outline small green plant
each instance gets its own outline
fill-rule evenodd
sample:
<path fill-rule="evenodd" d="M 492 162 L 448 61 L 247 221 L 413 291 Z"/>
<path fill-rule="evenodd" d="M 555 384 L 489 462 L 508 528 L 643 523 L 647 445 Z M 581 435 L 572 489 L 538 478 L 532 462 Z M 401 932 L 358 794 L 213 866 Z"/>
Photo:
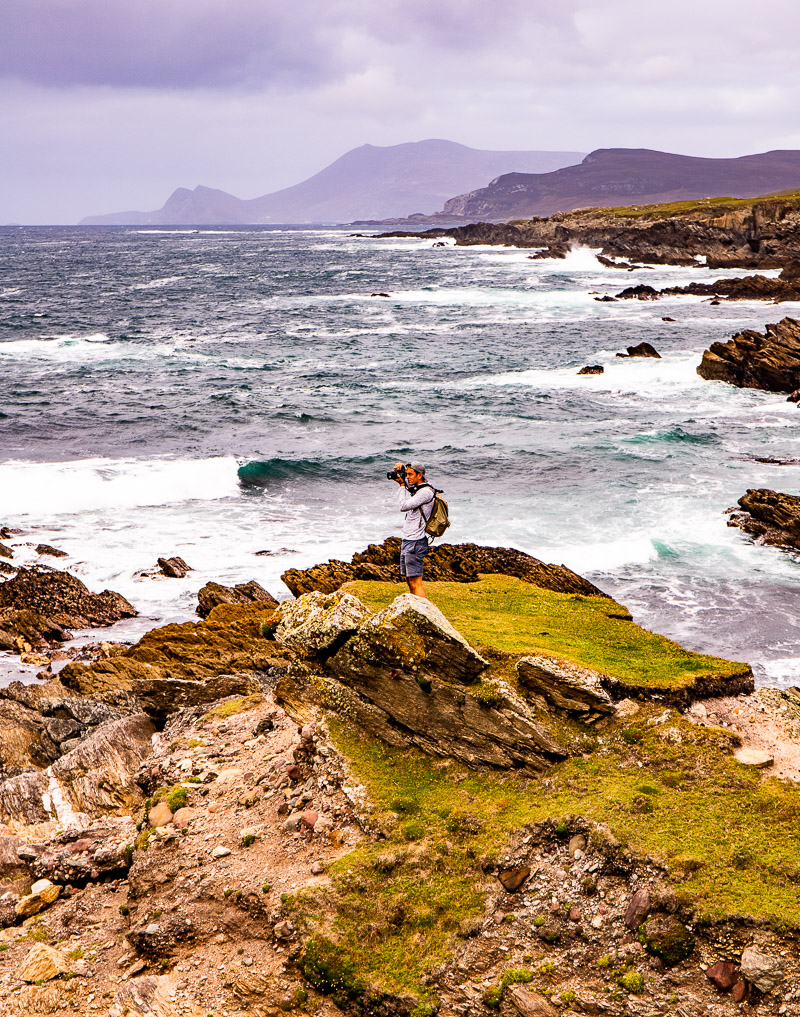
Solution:
<path fill-rule="evenodd" d="M 152 915 L 153 919 L 157 920 L 158 919 L 163 915 L 163 909 L 157 909 L 153 911 Z"/>
<path fill-rule="evenodd" d="M 540 928 L 545 925 L 547 920 L 546 916 L 542 915 L 537 915 L 534 919 L 534 923 L 533 923 L 535 927 Z"/>
<path fill-rule="evenodd" d="M 191 776 L 187 779 L 187 783 L 197 784 L 201 784 L 203 782 L 199 776 Z"/>
<path fill-rule="evenodd" d="M 558 822 L 555 826 L 555 833 L 561 837 L 566 836 L 569 832 L 569 824 L 563 820 Z"/>
<path fill-rule="evenodd" d="M 529 983 L 534 979 L 535 975 L 534 971 L 528 968 L 514 967 L 506 969 L 501 978 L 501 983 L 504 987 L 508 985 L 522 983 Z"/>
<path fill-rule="evenodd" d="M 411 1012 L 409 1017 L 435 1017 L 439 1009 L 437 1004 L 433 1002 L 425 1000 L 420 1000 Z"/>
<path fill-rule="evenodd" d="M 78 946 L 72 950 L 67 953 L 67 957 L 72 960 L 77 960 L 82 959 L 85 955 L 85 951 L 82 946 Z"/>
<path fill-rule="evenodd" d="M 561 1001 L 564 1006 L 568 1007 L 572 1006 L 575 1002 L 577 998 L 576 993 L 571 990 L 566 990 L 561 993 L 560 996 Z"/>
<path fill-rule="evenodd" d="M 244 847 L 249 847 L 255 842 L 256 838 L 255 834 L 250 833 L 245 835 L 241 838 L 241 842 Z"/>
<path fill-rule="evenodd" d="M 501 984 L 492 986 L 485 990 L 482 995 L 482 999 L 485 1005 L 491 1009 L 499 1010 L 503 998 L 504 986 Z"/>
<path fill-rule="evenodd" d="M 171 812 L 174 814 L 180 809 L 186 807 L 187 803 L 187 790 L 177 784 L 169 793 L 166 798 L 167 804 Z"/>
<path fill-rule="evenodd" d="M 499 687 L 495 684 L 489 681 L 481 681 L 474 689 L 470 690 L 470 695 L 480 704 L 487 707 L 498 708 L 504 704 L 504 697 Z"/>
<path fill-rule="evenodd" d="M 123 904 L 119 906 L 119 914 L 124 917 L 128 916 L 130 913 L 130 909 L 127 905 Z"/>
<path fill-rule="evenodd" d="M 425 824 L 417 820 L 412 820 L 402 825 L 401 831 L 404 838 L 409 841 L 415 841 L 420 840 L 424 837 L 426 830 Z"/>
<path fill-rule="evenodd" d="M 226 898 L 230 897 L 233 893 L 234 892 L 232 888 L 228 887 L 223 892 L 223 896 Z"/>
<path fill-rule="evenodd" d="M 640 973 L 633 971 L 628 971 L 621 976 L 618 981 L 621 987 L 627 991 L 634 994 L 638 994 L 644 991 L 645 986 L 643 977 Z"/>
<path fill-rule="evenodd" d="M 279 620 L 268 620 L 262 621 L 259 627 L 260 634 L 264 639 L 273 640 L 279 624 Z"/>
<path fill-rule="evenodd" d="M 266 894 L 267 893 L 268 893 L 271 888 L 271 884 L 269 883 L 265 883 L 262 887 L 262 893 Z"/>
<path fill-rule="evenodd" d="M 552 977 L 555 971 L 555 963 L 552 961 L 544 961 L 538 967 L 539 974 L 545 977 Z"/>
<path fill-rule="evenodd" d="M 596 963 L 598 968 L 603 969 L 609 968 L 612 962 L 612 958 L 608 955 L 604 955 L 599 958 Z"/>
<path fill-rule="evenodd" d="M 9 949 L 9 944 L 5 943 L 1 944 L 0 945 L 0 951 L 5 951 Z"/>
<path fill-rule="evenodd" d="M 622 729 L 622 737 L 626 743 L 633 745 L 641 741 L 644 736 L 643 730 L 633 727 Z"/>
<path fill-rule="evenodd" d="M 35 925 L 30 928 L 27 934 L 28 938 L 38 942 L 45 942 L 51 938 L 49 931 L 43 925 Z"/>

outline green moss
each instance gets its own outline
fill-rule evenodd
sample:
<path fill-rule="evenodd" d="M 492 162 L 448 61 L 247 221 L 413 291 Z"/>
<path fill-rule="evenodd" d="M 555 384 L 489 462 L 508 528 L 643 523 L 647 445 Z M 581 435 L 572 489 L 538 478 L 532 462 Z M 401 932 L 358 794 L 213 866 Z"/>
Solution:
<path fill-rule="evenodd" d="M 650 632 L 618 616 L 627 614 L 627 609 L 608 598 L 573 595 L 544 590 L 516 578 L 499 575 L 485 575 L 477 583 L 426 583 L 427 594 L 471 644 L 495 650 L 489 675 L 494 672 L 514 680 L 513 665 L 496 663 L 497 653 L 514 655 L 543 654 L 562 658 L 596 670 L 633 687 L 684 690 L 703 677 L 736 675 L 748 672 L 748 665 L 688 651 L 666 638 Z M 365 581 L 346 584 L 346 588 L 375 611 L 387 605 L 401 592 L 400 585 Z"/>
<path fill-rule="evenodd" d="M 206 724 L 213 720 L 225 719 L 236 714 L 252 709 L 259 705 L 263 702 L 263 697 L 259 694 L 255 694 L 249 696 L 238 698 L 225 700 L 216 706 L 202 717 L 199 723 L 201 726 Z"/>
<path fill-rule="evenodd" d="M 628 971 L 621 975 L 618 981 L 621 987 L 627 991 L 634 994 L 643 993 L 645 985 L 643 976 L 639 973 L 634 971 Z"/>
<path fill-rule="evenodd" d="M 187 803 L 187 793 L 186 789 L 180 786 L 174 786 L 166 797 L 167 804 L 173 814 L 182 808 L 186 807 Z"/>
<path fill-rule="evenodd" d="M 363 996 L 365 989 L 363 982 L 357 975 L 352 959 L 335 944 L 325 937 L 318 937 L 309 940 L 299 962 L 300 969 L 305 979 L 320 993 L 331 996 L 334 1002 L 342 1008 Z"/>

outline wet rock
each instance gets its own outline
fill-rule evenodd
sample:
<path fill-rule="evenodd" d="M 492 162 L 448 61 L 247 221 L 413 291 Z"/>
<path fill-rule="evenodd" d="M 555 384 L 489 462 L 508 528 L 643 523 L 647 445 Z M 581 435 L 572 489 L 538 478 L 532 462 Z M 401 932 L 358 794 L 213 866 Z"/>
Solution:
<path fill-rule="evenodd" d="M 22 608 L 0 608 L 0 649 L 11 652 L 24 653 L 33 649 L 44 651 L 71 638 L 71 634 L 50 618 L 38 612 Z"/>
<path fill-rule="evenodd" d="M 785 980 L 785 967 L 781 958 L 762 952 L 757 946 L 749 946 L 742 952 L 740 966 L 741 973 L 744 978 L 765 994 L 769 993 Z"/>
<path fill-rule="evenodd" d="M 652 918 L 641 926 L 639 932 L 640 942 L 648 953 L 660 959 L 668 967 L 672 967 L 689 957 L 694 949 L 695 941 L 693 936 L 683 924 L 673 916 Z"/>
<path fill-rule="evenodd" d="M 28 609 L 42 615 L 57 625 L 66 628 L 78 628 L 110 625 L 122 619 L 135 616 L 137 612 L 129 602 L 119 594 L 106 590 L 99 594 L 92 594 L 80 580 L 66 572 L 25 570 L 0 584 L 0 608 Z"/>
<path fill-rule="evenodd" d="M 275 605 L 279 602 L 254 579 L 246 583 L 238 584 L 233 587 L 227 587 L 214 582 L 209 582 L 198 591 L 198 606 L 196 610 L 197 614 L 204 618 L 208 616 L 214 608 L 222 604 L 243 604 L 256 602 Z"/>
<path fill-rule="evenodd" d="M 9 559 L 13 558 L 13 550 L 6 545 L 0 542 L 0 557 L 8 558 Z"/>
<path fill-rule="evenodd" d="M 604 367 L 601 365 L 588 365 L 581 368 L 577 373 L 579 375 L 600 375 L 604 373 Z"/>
<path fill-rule="evenodd" d="M 284 601 L 276 612 L 279 622 L 275 634 L 276 641 L 307 654 L 328 655 L 340 647 L 373 613 L 353 595 L 338 590 L 328 594 L 312 591 L 293 601 Z"/>
<path fill-rule="evenodd" d="M 721 991 L 730 991 L 739 979 L 738 970 L 734 963 L 727 961 L 718 961 L 706 970 L 706 977 Z"/>
<path fill-rule="evenodd" d="M 596 711 L 611 713 L 614 708 L 610 697 L 601 684 L 603 677 L 600 673 L 565 661 L 544 656 L 530 656 L 519 660 L 517 667 L 520 683 L 528 690 L 543 697 L 549 703 L 557 708 L 580 714 Z"/>
<path fill-rule="evenodd" d="M 27 954 L 17 972 L 17 976 L 23 981 L 30 983 L 39 983 L 51 980 L 68 971 L 70 967 L 63 955 L 57 950 L 43 943 L 38 943 Z"/>
<path fill-rule="evenodd" d="M 767 489 L 750 489 L 740 498 L 738 503 L 742 511 L 733 510 L 729 515 L 728 524 L 742 529 L 762 543 L 771 545 L 784 546 L 800 549 L 800 497 Z"/>
<path fill-rule="evenodd" d="M 513 1012 L 521 1017 L 557 1017 L 559 1011 L 543 996 L 519 985 L 512 985 L 507 988 L 504 994 L 504 998 Z"/>
<path fill-rule="evenodd" d="M 498 878 L 505 889 L 511 893 L 516 892 L 527 880 L 530 876 L 531 869 L 527 866 L 523 866 L 510 869 L 503 870 L 498 873 Z"/>
<path fill-rule="evenodd" d="M 624 922 L 627 927 L 633 931 L 638 929 L 649 913 L 651 904 L 649 888 L 645 887 L 641 887 L 632 896 L 628 904 L 624 918 Z"/>
<path fill-rule="evenodd" d="M 649 342 L 642 342 L 636 345 L 627 347 L 625 354 L 616 354 L 617 357 L 624 358 L 646 358 L 661 359 L 661 356 L 655 348 Z M 641 287 L 645 289 L 649 289 L 649 287 Z"/>
<path fill-rule="evenodd" d="M 185 578 L 188 573 L 194 570 L 180 557 L 175 556 L 170 558 L 160 557 L 156 560 L 161 574 L 171 578 Z"/>
<path fill-rule="evenodd" d="M 659 291 L 648 285 L 641 284 L 636 286 L 626 288 L 616 295 L 617 299 L 657 300 L 659 296 Z M 619 355 L 624 357 L 624 354 Z"/>
<path fill-rule="evenodd" d="M 800 387 L 800 321 L 786 317 L 776 324 L 768 324 L 764 334 L 751 330 L 742 331 L 725 343 L 714 343 L 704 354 L 696 372 L 705 379 L 723 381 L 737 386 L 789 393 Z"/>
<path fill-rule="evenodd" d="M 605 596 L 602 591 L 566 567 L 548 564 L 513 548 L 486 547 L 470 543 L 456 545 L 442 544 L 432 548 L 425 559 L 425 575 L 430 581 L 471 582 L 477 581 L 480 573 L 514 576 L 534 585 L 559 592 L 574 593 L 590 596 Z M 354 554 L 350 563 L 335 560 L 304 570 L 289 569 L 281 578 L 295 596 L 315 590 L 332 592 L 351 580 L 377 580 L 395 582 L 399 576 L 400 538 L 390 537 L 379 545 L 370 545 L 362 552 Z"/>
<path fill-rule="evenodd" d="M 60 557 L 67 557 L 68 553 L 47 544 L 38 544 L 35 549 L 37 554 L 41 556 Z"/>

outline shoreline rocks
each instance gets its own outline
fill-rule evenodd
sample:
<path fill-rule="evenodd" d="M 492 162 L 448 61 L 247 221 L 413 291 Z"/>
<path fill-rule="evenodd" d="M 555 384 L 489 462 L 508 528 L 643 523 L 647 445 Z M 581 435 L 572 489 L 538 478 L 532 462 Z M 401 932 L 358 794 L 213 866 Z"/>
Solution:
<path fill-rule="evenodd" d="M 715 342 L 704 353 L 696 372 L 705 379 L 723 381 L 739 387 L 760 389 L 775 392 L 792 393 L 800 387 L 800 320 L 786 317 L 776 324 L 768 324 L 763 334 L 750 330 L 745 330 L 735 335 L 725 343 Z"/>
<path fill-rule="evenodd" d="M 741 510 L 729 510 L 728 526 L 738 527 L 757 539 L 759 543 L 787 547 L 800 550 L 800 496 L 786 494 L 768 489 L 750 489 L 738 501 Z"/>

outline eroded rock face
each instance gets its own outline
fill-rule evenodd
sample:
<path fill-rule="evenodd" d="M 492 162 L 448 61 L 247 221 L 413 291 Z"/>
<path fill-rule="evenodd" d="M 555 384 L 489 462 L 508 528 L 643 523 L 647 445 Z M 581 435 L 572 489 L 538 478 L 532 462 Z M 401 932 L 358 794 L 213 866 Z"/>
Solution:
<path fill-rule="evenodd" d="M 425 559 L 425 578 L 431 581 L 462 582 L 476 582 L 480 573 L 509 575 L 545 589 L 589 596 L 606 596 L 601 590 L 565 566 L 545 563 L 521 551 L 511 548 L 489 547 L 465 543 L 456 545 L 444 544 L 432 547 Z M 335 560 L 304 570 L 289 569 L 281 578 L 296 597 L 311 591 L 332 592 L 347 582 L 355 580 L 375 580 L 396 583 L 399 579 L 400 538 L 389 537 L 381 545 L 371 544 L 363 552 L 355 553 L 350 563 Z"/>
<path fill-rule="evenodd" d="M 40 613 L 26 609 L 4 608 L 0 610 L 0 650 L 23 653 L 28 650 L 43 651 L 71 638 L 71 634 L 51 619 Z"/>
<path fill-rule="evenodd" d="M 800 497 L 766 489 L 749 489 L 738 503 L 742 511 L 732 511 L 729 517 L 728 525 L 740 528 L 765 544 L 793 547 L 800 549 Z"/>
<path fill-rule="evenodd" d="M 725 343 L 714 343 L 704 354 L 696 372 L 706 379 L 723 381 L 736 386 L 790 393 L 800 387 L 800 321 L 786 317 L 776 324 L 768 324 L 764 334 L 751 330 L 742 331 Z"/>
<path fill-rule="evenodd" d="M 0 778 L 14 775 L 34 767 L 44 767 L 55 760 L 59 753 L 56 745 L 46 732 L 41 715 L 35 711 L 17 702 L 0 699 Z"/>
<path fill-rule="evenodd" d="M 579 714 L 585 714 L 595 711 L 607 714 L 613 712 L 612 700 L 601 684 L 603 676 L 598 672 L 565 661 L 543 656 L 531 656 L 520 659 L 517 666 L 520 683 L 535 694 L 541 696 L 556 708 Z"/>
<path fill-rule="evenodd" d="M 221 604 L 241 604 L 259 602 L 277 606 L 277 600 L 255 580 L 229 587 L 213 582 L 209 582 L 198 591 L 198 606 L 195 612 L 203 618 L 207 617 L 214 608 Z"/>
<path fill-rule="evenodd" d="M 110 625 L 124 618 L 135 616 L 137 612 L 129 602 L 119 594 L 107 590 L 95 595 L 76 577 L 66 572 L 25 570 L 0 584 L 0 608 L 11 608 L 31 610 L 47 618 L 58 626 L 72 628 Z"/>
<path fill-rule="evenodd" d="M 331 652 L 357 631 L 360 625 L 371 616 L 370 610 L 353 595 L 340 591 L 327 594 L 313 591 L 293 601 L 286 601 L 278 607 L 277 615 L 279 622 L 275 635 L 275 641 L 305 653 L 326 654 Z"/>

